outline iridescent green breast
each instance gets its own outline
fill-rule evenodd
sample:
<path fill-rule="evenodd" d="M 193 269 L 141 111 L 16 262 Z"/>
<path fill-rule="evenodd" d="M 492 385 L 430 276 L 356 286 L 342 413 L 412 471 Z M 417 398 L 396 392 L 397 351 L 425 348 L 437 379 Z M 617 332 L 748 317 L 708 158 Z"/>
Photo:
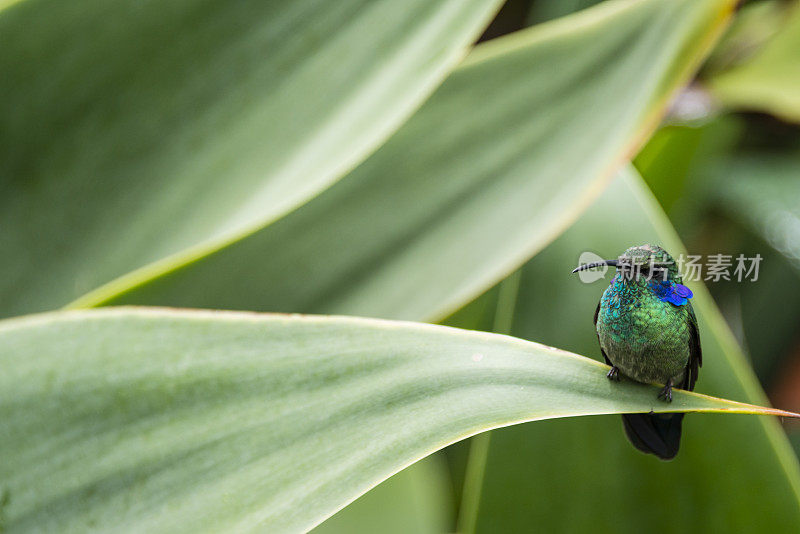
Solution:
<path fill-rule="evenodd" d="M 596 327 L 601 346 L 609 360 L 625 375 L 640 382 L 665 384 L 670 378 L 679 383 L 683 377 L 690 355 L 690 330 L 689 317 L 690 303 L 680 306 L 661 300 L 651 288 L 648 281 L 644 279 L 625 280 L 618 273 L 602 296 Z"/>

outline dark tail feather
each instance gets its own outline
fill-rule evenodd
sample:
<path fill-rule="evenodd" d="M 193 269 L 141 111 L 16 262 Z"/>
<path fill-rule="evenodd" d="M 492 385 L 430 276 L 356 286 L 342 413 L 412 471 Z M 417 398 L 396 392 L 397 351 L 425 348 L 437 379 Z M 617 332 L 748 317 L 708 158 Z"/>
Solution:
<path fill-rule="evenodd" d="M 622 416 L 625 432 L 631 443 L 639 450 L 645 453 L 653 454 L 663 460 L 669 460 L 675 457 L 679 449 L 682 423 L 685 413 L 670 413 L 652 414 L 639 413 L 635 414 L 623 414 Z"/>

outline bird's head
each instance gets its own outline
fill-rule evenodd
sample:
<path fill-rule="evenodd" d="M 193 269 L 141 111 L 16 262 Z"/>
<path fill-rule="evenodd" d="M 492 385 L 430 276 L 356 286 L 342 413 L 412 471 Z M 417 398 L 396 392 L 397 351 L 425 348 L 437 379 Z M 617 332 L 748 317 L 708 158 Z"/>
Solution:
<path fill-rule="evenodd" d="M 661 247 L 650 244 L 646 244 L 629 248 L 616 259 L 599 261 L 582 265 L 571 271 L 575 273 L 585 270 L 606 266 L 614 266 L 623 280 L 640 282 L 659 281 L 672 281 L 678 284 L 682 282 L 677 265 L 672 257 Z"/>

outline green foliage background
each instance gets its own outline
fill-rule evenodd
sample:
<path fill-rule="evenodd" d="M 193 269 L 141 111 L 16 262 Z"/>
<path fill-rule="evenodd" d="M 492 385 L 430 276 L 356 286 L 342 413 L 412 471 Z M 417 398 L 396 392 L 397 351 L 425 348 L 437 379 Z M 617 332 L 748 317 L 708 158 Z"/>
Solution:
<path fill-rule="evenodd" d="M 0 531 L 169 531 L 464 532 L 640 532 L 643 524 L 700 532 L 796 532 L 800 525 L 800 468 L 790 442 L 800 443 L 798 428 L 766 417 L 694 414 L 686 418 L 681 454 L 666 464 L 633 450 L 613 413 L 659 409 L 651 389 L 628 383 L 612 390 L 595 362 L 528 342 L 412 323 L 160 310 L 51 311 L 124 305 L 348 315 L 438 323 L 503 334 L 598 358 L 591 316 L 604 284 L 583 285 L 568 275 L 583 250 L 613 258 L 633 243 L 656 242 L 677 253 L 763 255 L 758 283 L 693 284 L 705 356 L 698 392 L 800 411 L 797 319 L 800 312 L 800 5 L 797 1 L 669 0 L 482 0 L 106 1 L 0 0 L 0 317 L 0 404 Z M 754 407 L 689 394 L 679 395 L 672 409 L 758 413 Z"/>

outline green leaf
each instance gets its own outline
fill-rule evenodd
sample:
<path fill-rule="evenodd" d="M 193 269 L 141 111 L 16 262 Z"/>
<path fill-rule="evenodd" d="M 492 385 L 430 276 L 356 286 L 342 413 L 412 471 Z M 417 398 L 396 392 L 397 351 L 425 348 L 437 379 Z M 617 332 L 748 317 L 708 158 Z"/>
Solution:
<path fill-rule="evenodd" d="M 473 470 L 464 491 L 481 497 L 464 513 L 463 525 L 475 524 L 475 532 L 522 531 L 534 524 L 543 531 L 585 532 L 612 523 L 616 532 L 642 533 L 643 525 L 671 525 L 679 518 L 681 528 L 699 532 L 789 532 L 800 527 L 800 468 L 776 420 L 688 416 L 684 422 L 681 450 L 675 460 L 665 463 L 637 451 L 626 441 L 619 417 L 602 417 L 571 421 L 554 421 L 491 432 L 486 455 L 477 447 L 469 463 L 486 467 Z M 604 257 L 614 257 L 629 246 L 648 242 L 659 243 L 676 256 L 686 251 L 639 176 L 631 172 L 613 184 L 579 222 L 523 268 L 513 334 L 600 357 L 591 317 L 606 283 L 583 284 L 568 273 L 582 251 L 590 250 Z M 695 294 L 693 302 L 699 320 L 704 362 L 697 385 L 699 391 L 762 404 L 767 399 L 704 286 L 688 282 Z"/>
<path fill-rule="evenodd" d="M 785 16 L 788 3 L 783 0 L 760 0 L 756 2 L 745 2 L 741 4 L 729 27 L 716 45 L 703 65 L 702 73 L 703 77 L 711 76 L 745 62 L 758 52 L 763 45 L 780 30 L 785 22 Z"/>
<path fill-rule="evenodd" d="M 602 0 L 535 0 L 531 6 L 526 21 L 528 25 L 532 25 L 559 18 L 599 3 Z"/>
<path fill-rule="evenodd" d="M 308 200 L 362 160 L 411 114 L 455 65 L 499 5 L 500 0 L 343 0 L 332 2 L 313 0 L 246 1 L 200 0 L 142 1 L 124 0 L 25 0 L 0 7 L 0 115 L 0 248 L 15 261 L 0 262 L 0 298 L 3 316 L 56 307 L 137 268 L 116 285 L 128 286 L 190 261 L 256 230 Z"/>
<path fill-rule="evenodd" d="M 706 83 L 712 93 L 726 105 L 737 108 L 767 112 L 788 121 L 800 122 L 800 2 L 795 1 L 783 16 L 785 22 L 780 29 L 758 52 L 741 64 L 711 77 Z"/>
<path fill-rule="evenodd" d="M 78 300 L 73 306 L 128 303 L 220 308 L 353 314 L 419 320 L 446 316 L 501 279 L 559 234 L 601 190 L 614 170 L 651 130 L 674 90 L 686 81 L 718 33 L 731 8 L 731 1 L 648 0 L 607 4 L 478 46 L 413 118 L 376 153 L 335 186 L 285 218 L 226 249 L 123 294 L 107 287 Z"/>
<path fill-rule="evenodd" d="M 672 222 L 681 234 L 690 233 L 693 226 L 701 224 L 705 206 L 697 200 L 706 196 L 709 182 L 706 167 L 732 151 L 740 150 L 737 146 L 748 127 L 739 115 L 723 114 L 699 124 L 673 124 L 662 126 L 652 137 L 635 158 L 634 164 L 663 208 L 671 217 Z"/>
<path fill-rule="evenodd" d="M 442 460 L 438 455 L 432 455 L 416 463 L 394 475 L 313 529 L 313 534 L 345 534 L 379 532 L 383 534 L 440 534 L 449 531 L 452 520 L 449 513 L 452 508 L 453 499 L 450 479 Z"/>
<path fill-rule="evenodd" d="M 124 308 L 83 312 L 61 312 L 0 322 L 0 436 L 0 491 L 6 495 L 5 528 L 16 531 L 84 532 L 113 529 L 140 532 L 253 531 L 297 531 L 310 528 L 379 482 L 443 446 L 489 428 L 538 419 L 619 412 L 689 411 L 791 415 L 784 412 L 678 391 L 671 405 L 656 400 L 657 387 L 630 383 L 614 384 L 605 379 L 606 366 L 588 358 L 509 337 L 429 325 L 368 319 Z"/>

